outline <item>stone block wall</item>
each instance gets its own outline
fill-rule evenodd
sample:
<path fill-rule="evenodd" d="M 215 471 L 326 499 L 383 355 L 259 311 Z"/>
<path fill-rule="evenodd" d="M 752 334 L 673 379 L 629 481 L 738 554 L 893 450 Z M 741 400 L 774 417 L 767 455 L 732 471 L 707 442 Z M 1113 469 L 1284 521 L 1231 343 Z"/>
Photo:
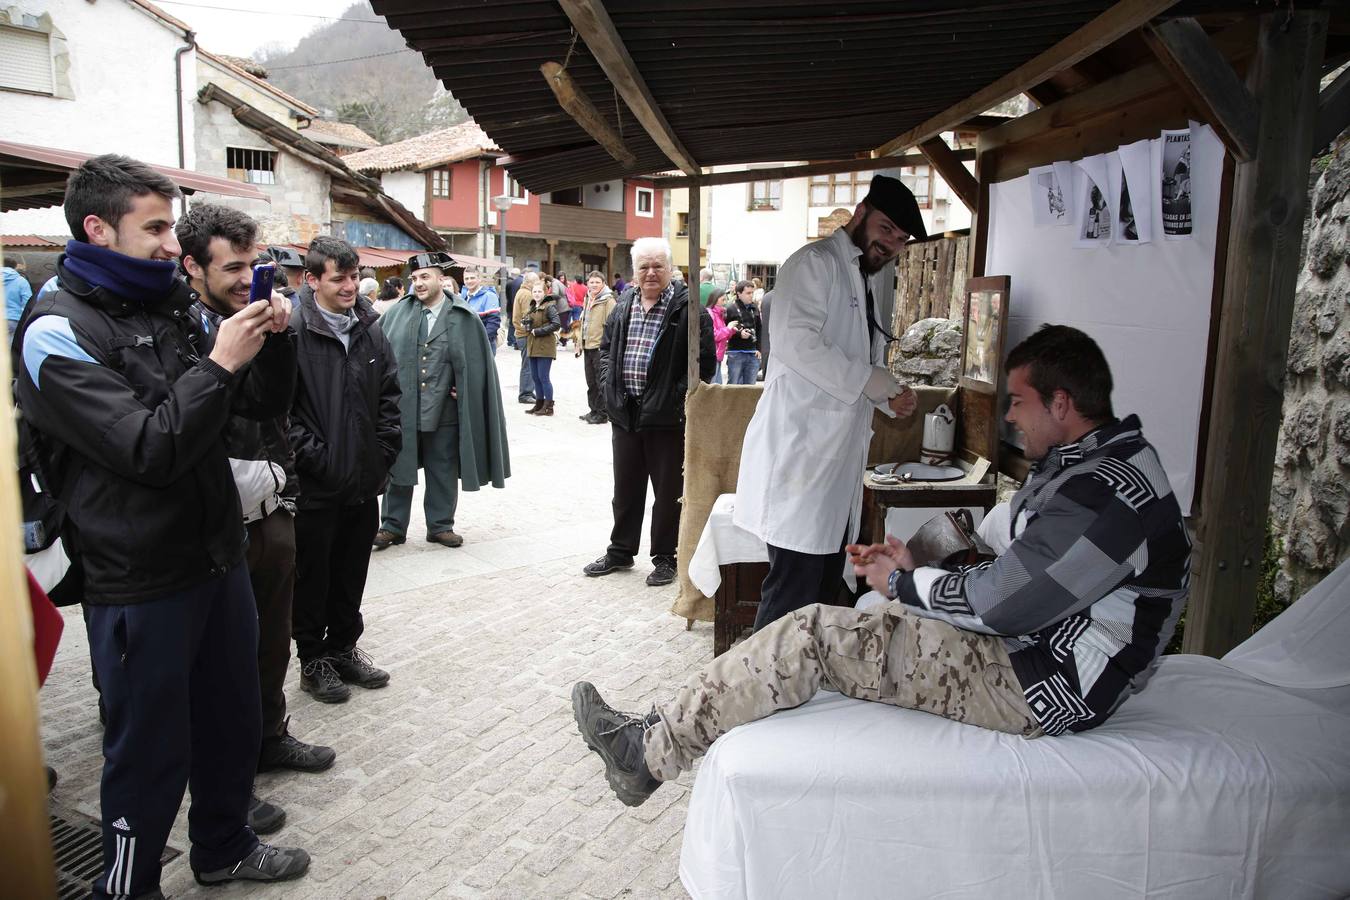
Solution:
<path fill-rule="evenodd" d="M 1288 357 L 1282 428 L 1277 451 L 1271 497 L 1270 528 L 1280 550 L 1279 569 L 1274 579 L 1276 599 L 1286 603 L 1296 598 L 1350 556 L 1350 248 L 1346 247 L 1350 221 L 1350 132 L 1342 135 L 1331 158 L 1316 162 L 1305 242 L 1305 264 L 1299 275 Z"/>
<path fill-rule="evenodd" d="M 959 321 L 945 318 L 924 318 L 910 325 L 899 339 L 890 361 L 891 371 L 900 381 L 911 384 L 953 386 L 957 384 L 962 341 L 962 326 Z"/>

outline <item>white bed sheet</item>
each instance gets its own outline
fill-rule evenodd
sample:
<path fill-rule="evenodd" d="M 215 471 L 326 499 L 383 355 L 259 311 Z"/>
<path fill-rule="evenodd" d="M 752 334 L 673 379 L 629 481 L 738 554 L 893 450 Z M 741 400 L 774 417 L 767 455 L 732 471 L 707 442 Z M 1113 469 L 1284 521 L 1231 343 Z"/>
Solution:
<path fill-rule="evenodd" d="M 1339 898 L 1350 896 L 1350 686 L 1289 688 L 1272 682 L 1327 683 L 1344 670 L 1350 636 L 1350 568 L 1349 563 L 1224 661 L 1186 655 L 1165 657 L 1146 690 L 1127 701 L 1107 723 L 1089 733 L 1030 741 L 823 691 L 804 706 L 734 730 L 715 743 L 698 773 L 685 828 L 680 875 L 695 900 L 738 898 L 996 897 Z M 1279 658 L 1291 647 L 1335 654 L 1326 662 Z"/>

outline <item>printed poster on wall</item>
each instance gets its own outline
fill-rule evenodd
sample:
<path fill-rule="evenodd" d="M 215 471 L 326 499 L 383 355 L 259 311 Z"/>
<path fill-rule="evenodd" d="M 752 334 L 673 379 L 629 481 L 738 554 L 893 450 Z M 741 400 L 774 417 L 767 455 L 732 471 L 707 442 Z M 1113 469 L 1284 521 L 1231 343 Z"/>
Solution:
<path fill-rule="evenodd" d="M 1191 133 L 1189 128 L 1181 130 L 1164 130 L 1161 134 L 1163 143 L 1159 193 L 1161 206 L 1164 238 L 1168 240 L 1189 240 L 1192 232 L 1191 176 Z"/>
<path fill-rule="evenodd" d="M 1150 177 L 1151 142 L 1146 139 L 1127 145 L 1122 145 L 1110 159 L 1110 188 L 1112 195 L 1118 198 L 1116 210 L 1116 240 L 1126 244 L 1150 243 L 1152 239 L 1152 181 Z"/>
<path fill-rule="evenodd" d="M 1053 165 L 1033 168 L 1029 172 L 1029 184 L 1032 194 L 1033 223 L 1036 227 L 1069 224 L 1067 196 L 1070 192 L 1072 185 L 1066 187 L 1060 184 Z"/>
<path fill-rule="evenodd" d="M 1104 247 L 1110 245 L 1115 217 L 1113 200 L 1108 185 L 1108 169 L 1105 153 L 1077 160 L 1077 166 L 1083 175 L 1078 193 L 1077 206 L 1076 247 Z"/>

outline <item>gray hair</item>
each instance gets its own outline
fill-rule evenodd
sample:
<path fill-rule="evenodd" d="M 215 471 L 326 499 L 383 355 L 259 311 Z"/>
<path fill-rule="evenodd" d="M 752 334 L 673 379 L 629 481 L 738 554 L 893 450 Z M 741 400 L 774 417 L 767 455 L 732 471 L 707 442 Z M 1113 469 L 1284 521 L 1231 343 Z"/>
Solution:
<path fill-rule="evenodd" d="M 379 282 L 373 278 L 365 278 L 360 281 L 358 288 L 358 294 L 363 297 L 368 297 L 374 293 L 378 293 L 379 289 Z"/>
<path fill-rule="evenodd" d="M 666 239 L 657 237 L 644 237 L 636 240 L 633 244 L 630 251 L 630 257 L 635 272 L 639 269 L 638 261 L 640 257 L 651 256 L 659 254 L 664 256 L 668 268 L 674 268 L 672 247 Z"/>
<path fill-rule="evenodd" d="M 705 267 L 700 269 L 699 274 L 699 278 L 700 282 L 712 282 L 714 279 L 714 273 L 708 268 Z"/>

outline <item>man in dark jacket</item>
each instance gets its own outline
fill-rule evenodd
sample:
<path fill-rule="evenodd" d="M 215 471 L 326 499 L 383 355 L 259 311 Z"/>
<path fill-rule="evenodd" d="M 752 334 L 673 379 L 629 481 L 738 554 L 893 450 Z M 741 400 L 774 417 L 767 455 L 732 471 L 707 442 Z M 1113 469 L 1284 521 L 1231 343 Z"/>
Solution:
<path fill-rule="evenodd" d="M 298 291 L 294 325 L 299 372 L 288 432 L 300 482 L 296 522 L 297 576 L 293 610 L 293 633 L 301 666 L 301 688 L 324 703 L 346 702 L 349 682 L 369 689 L 386 686 L 390 674 L 375 667 L 356 644 L 364 630 L 360 605 L 368 570 L 370 547 L 379 523 L 379 496 L 386 488 L 389 470 L 401 448 L 399 390 L 395 358 L 370 304 L 357 296 L 358 255 L 345 241 L 325 236 L 311 241 L 306 256 L 306 285 Z"/>
<path fill-rule="evenodd" d="M 246 558 L 259 620 L 258 666 L 261 691 L 263 736 L 259 761 L 260 771 L 282 768 L 312 773 L 331 767 L 336 755 L 331 748 L 306 744 L 289 734 L 283 686 L 290 658 L 292 600 L 295 580 L 295 542 L 294 515 L 297 486 L 293 456 L 286 437 L 286 414 L 262 421 L 234 415 L 223 434 L 248 536 Z M 203 351 L 213 348 L 223 320 L 248 305 L 256 252 L 257 224 L 242 212 L 216 204 L 197 204 L 174 227 L 181 247 L 181 263 L 196 301 L 190 310 L 205 332 Z M 285 812 L 253 797 L 250 825 L 261 834 L 279 829 Z"/>
<path fill-rule="evenodd" d="M 648 586 L 669 585 L 675 578 L 680 499 L 683 490 L 684 406 L 687 382 L 689 291 L 683 281 L 672 282 L 673 265 L 669 243 L 657 237 L 636 240 L 631 251 L 637 287 L 627 290 L 606 321 L 600 349 L 600 382 L 612 430 L 614 481 L 614 524 L 607 553 L 583 569 L 588 576 L 601 576 L 632 567 L 638 550 L 649 478 L 654 492 L 650 548 L 654 569 L 647 579 Z M 717 367 L 712 322 L 706 310 L 700 310 L 699 378 L 707 382 Z"/>
<path fill-rule="evenodd" d="M 68 509 L 63 536 L 84 561 L 89 640 L 106 710 L 102 804 L 104 869 L 92 886 L 94 897 L 158 895 L 161 855 L 190 777 L 193 789 L 190 813 L 191 868 L 203 884 L 239 880 L 277 881 L 302 875 L 310 860 L 304 851 L 262 845 L 246 823 L 260 739 L 257 617 L 244 558 L 244 526 L 223 437 L 232 413 L 264 420 L 283 412 L 295 384 L 295 349 L 288 332 L 289 304 L 274 295 L 223 320 L 208 355 L 200 325 L 189 316 L 190 292 L 177 273 L 172 201 L 180 194 L 172 182 L 141 162 L 110 154 L 89 159 L 69 177 L 64 206 L 73 237 L 58 264 L 60 287 L 33 303 L 18 332 L 17 394 L 26 417 L 50 449 L 46 456 L 50 487 Z"/>

